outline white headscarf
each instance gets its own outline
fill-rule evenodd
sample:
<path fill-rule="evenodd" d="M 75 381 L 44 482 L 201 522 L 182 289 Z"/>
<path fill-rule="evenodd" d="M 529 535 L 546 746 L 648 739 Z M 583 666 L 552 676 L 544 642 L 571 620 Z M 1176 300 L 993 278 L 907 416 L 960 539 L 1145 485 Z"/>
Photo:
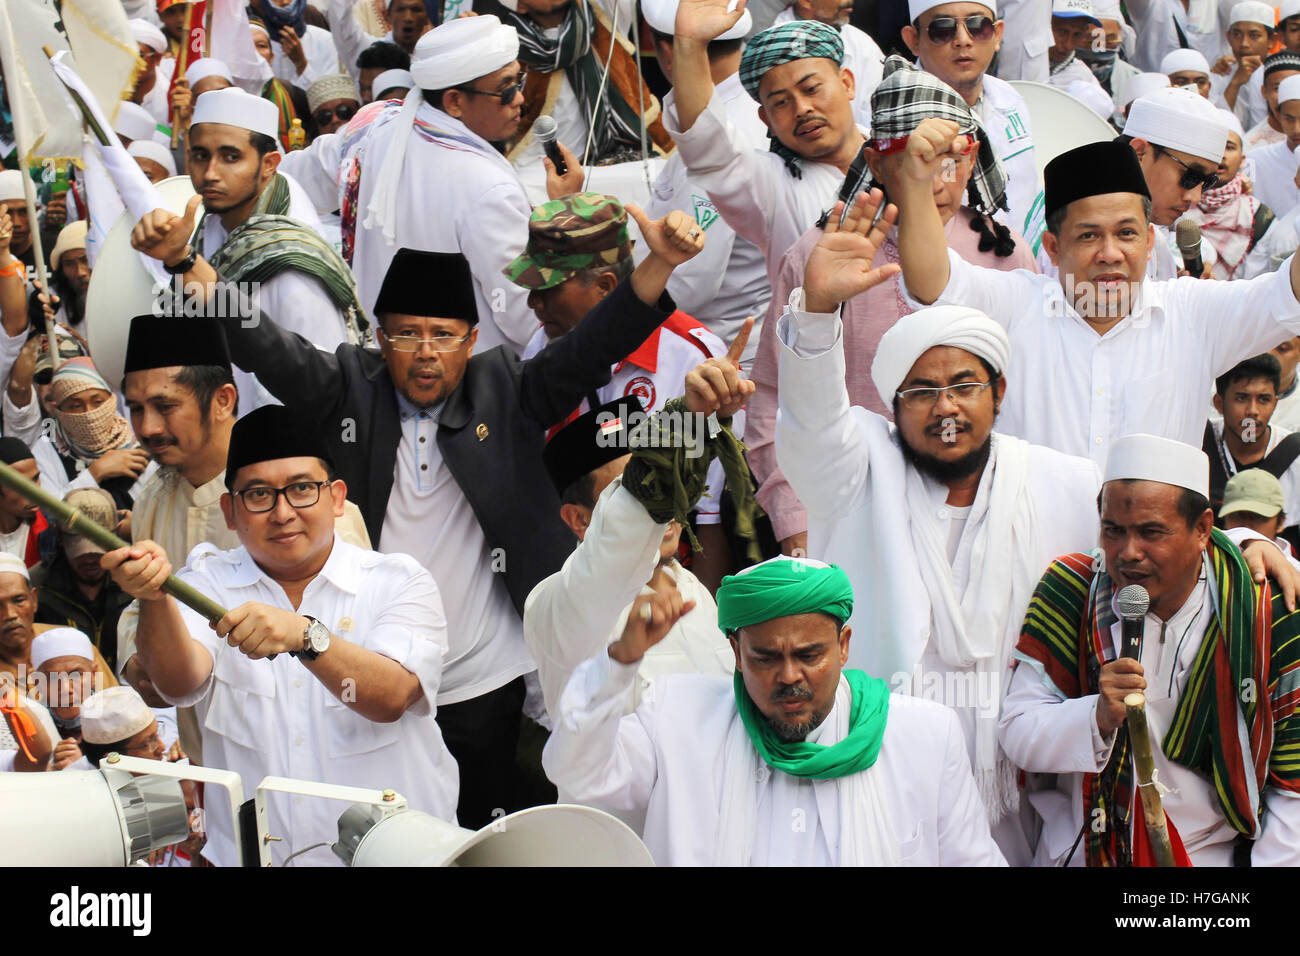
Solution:
<path fill-rule="evenodd" d="M 999 374 L 1005 369 L 1010 359 L 1010 341 L 1004 329 L 981 311 L 967 307 L 942 305 L 922 309 L 901 318 L 881 339 L 871 369 L 872 379 L 885 406 L 891 406 L 896 392 L 912 367 L 925 351 L 936 346 L 951 346 L 963 349 L 989 362 Z"/>

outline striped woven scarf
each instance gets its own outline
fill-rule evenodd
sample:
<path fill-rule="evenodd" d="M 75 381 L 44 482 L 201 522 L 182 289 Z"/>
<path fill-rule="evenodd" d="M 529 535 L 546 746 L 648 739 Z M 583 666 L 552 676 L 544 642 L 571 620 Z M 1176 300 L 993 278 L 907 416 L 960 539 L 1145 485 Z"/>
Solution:
<path fill-rule="evenodd" d="M 1265 785 L 1300 793 L 1300 718 L 1295 717 L 1300 695 L 1300 614 L 1287 612 L 1281 597 L 1255 585 L 1240 552 L 1215 528 L 1208 553 L 1219 596 L 1218 614 L 1208 627 L 1161 749 L 1170 760 L 1201 772 L 1214 781 L 1221 811 L 1234 830 L 1253 839 L 1259 834 Z M 1053 561 L 1030 602 L 1015 658 L 1038 664 L 1064 700 L 1097 694 L 1101 665 L 1113 657 L 1111 627 L 1116 620 L 1112 607 L 1114 583 L 1106 571 L 1097 571 L 1095 554 L 1071 554 Z M 1129 737 L 1122 726 L 1108 763 L 1101 773 L 1084 775 L 1083 798 L 1086 821 L 1105 821 L 1103 826 L 1089 825 L 1086 849 L 1088 866 L 1131 866 L 1130 840 L 1133 787 Z M 1238 736 L 1238 713 L 1248 729 L 1248 742 Z M 1261 695 L 1267 692 L 1268 706 L 1261 706 Z"/>
<path fill-rule="evenodd" d="M 286 151 L 290 150 L 289 135 L 293 119 L 298 118 L 292 102 L 292 98 L 288 89 L 282 81 L 276 78 L 271 78 L 262 89 L 261 97 L 273 103 L 277 108 L 279 114 L 278 125 L 278 139 L 281 146 Z"/>

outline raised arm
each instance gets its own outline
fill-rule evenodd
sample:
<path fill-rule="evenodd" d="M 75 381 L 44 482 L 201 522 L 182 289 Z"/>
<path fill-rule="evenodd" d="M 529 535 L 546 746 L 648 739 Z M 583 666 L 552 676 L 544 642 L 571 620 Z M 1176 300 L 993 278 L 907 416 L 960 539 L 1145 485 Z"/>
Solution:
<path fill-rule="evenodd" d="M 28 320 L 25 268 L 22 262 L 10 254 L 12 231 L 12 221 L 6 210 L 0 208 L 0 321 L 7 336 L 15 336 L 27 328 Z"/>
<path fill-rule="evenodd" d="M 707 49 L 709 43 L 733 27 L 745 12 L 746 0 L 740 0 L 732 11 L 728 5 L 736 0 L 682 0 L 677 11 L 673 49 L 674 92 L 679 128 L 684 131 L 690 130 L 713 96 L 714 88 Z"/>
<path fill-rule="evenodd" d="M 971 144 L 969 138 L 961 135 L 955 122 L 933 118 L 923 120 L 909 138 L 902 170 L 898 240 L 899 258 L 906 287 L 913 298 L 924 305 L 933 304 L 943 292 L 949 277 L 946 235 L 934 198 L 933 184 L 935 175 Z"/>

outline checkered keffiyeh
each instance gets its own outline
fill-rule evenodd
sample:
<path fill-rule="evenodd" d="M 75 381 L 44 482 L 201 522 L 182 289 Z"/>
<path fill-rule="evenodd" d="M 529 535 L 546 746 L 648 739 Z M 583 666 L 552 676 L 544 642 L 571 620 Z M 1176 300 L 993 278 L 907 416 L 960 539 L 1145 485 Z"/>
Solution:
<path fill-rule="evenodd" d="M 1005 172 L 974 112 L 958 93 L 937 77 L 918 68 L 900 56 L 890 56 L 883 65 L 883 79 L 872 94 L 872 143 L 878 150 L 890 140 L 904 140 L 912 134 L 924 119 L 933 117 L 956 122 L 961 133 L 976 136 L 980 144 L 971 179 L 972 205 L 981 212 L 992 217 L 999 209 L 1007 209 Z"/>

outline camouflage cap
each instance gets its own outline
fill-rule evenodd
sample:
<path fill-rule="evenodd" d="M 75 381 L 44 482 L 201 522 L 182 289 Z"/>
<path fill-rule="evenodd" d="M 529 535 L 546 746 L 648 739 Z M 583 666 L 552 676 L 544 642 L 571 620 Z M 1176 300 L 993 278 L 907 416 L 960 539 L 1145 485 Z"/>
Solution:
<path fill-rule="evenodd" d="M 556 286 L 582 270 L 603 265 L 611 265 L 631 255 L 632 250 L 627 222 L 627 213 L 620 201 L 611 196 L 589 192 L 575 194 L 548 202 L 535 208 L 529 220 L 529 238 L 524 252 L 504 269 L 503 273 L 516 284 L 528 289 L 541 290 Z"/>

